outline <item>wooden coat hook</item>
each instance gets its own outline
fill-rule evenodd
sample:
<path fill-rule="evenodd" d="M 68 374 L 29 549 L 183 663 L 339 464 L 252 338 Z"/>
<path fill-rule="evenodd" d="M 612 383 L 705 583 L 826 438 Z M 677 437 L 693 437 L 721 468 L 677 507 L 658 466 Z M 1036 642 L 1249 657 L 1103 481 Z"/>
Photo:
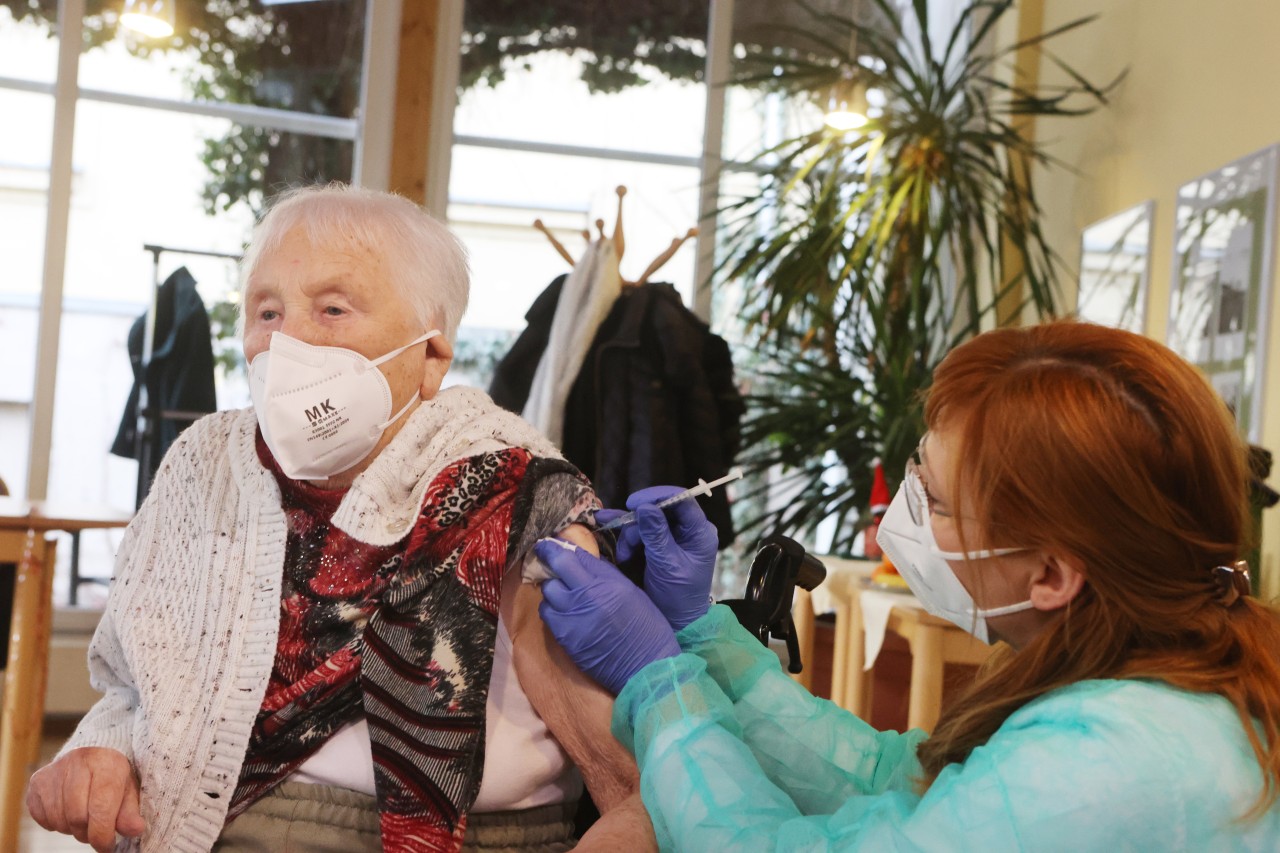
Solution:
<path fill-rule="evenodd" d="M 533 224 L 534 228 L 541 232 L 551 243 L 553 247 L 562 258 L 572 266 L 577 262 L 563 245 L 546 226 L 541 219 L 535 219 Z"/>
<path fill-rule="evenodd" d="M 683 236 L 674 238 L 668 248 L 658 255 L 648 266 L 634 284 L 642 285 L 667 262 L 687 240 L 697 236 L 698 228 L 689 228 Z"/>
<path fill-rule="evenodd" d="M 623 220 L 623 200 L 628 191 L 624 185 L 619 185 L 614 189 L 617 196 L 617 207 L 616 216 L 611 236 L 606 234 L 604 220 L 599 218 L 593 221 L 600 240 L 610 239 L 620 262 L 625 252 L 626 244 Z M 659 254 L 645 269 L 636 281 L 623 281 L 624 286 L 637 286 L 645 283 L 663 266 L 669 261 L 684 243 L 698 234 L 698 228 L 690 228 L 684 235 L 673 239 L 668 247 Z M 533 222 L 534 227 L 546 237 L 560 256 L 573 267 L 577 262 L 565 247 L 554 235 L 540 218 Z M 589 244 L 592 239 L 591 230 L 583 229 L 580 234 Z"/>

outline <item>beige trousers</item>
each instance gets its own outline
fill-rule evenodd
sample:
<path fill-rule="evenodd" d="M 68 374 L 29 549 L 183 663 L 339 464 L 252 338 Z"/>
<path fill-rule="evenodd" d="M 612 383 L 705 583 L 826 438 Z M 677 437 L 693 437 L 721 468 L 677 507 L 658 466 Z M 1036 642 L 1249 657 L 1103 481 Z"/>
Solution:
<path fill-rule="evenodd" d="M 382 853 L 378 816 L 375 798 L 342 788 L 283 781 L 226 826 L 211 853 Z M 463 850 L 469 853 L 560 853 L 573 849 L 573 819 L 577 803 L 564 803 L 518 811 L 469 814 Z"/>

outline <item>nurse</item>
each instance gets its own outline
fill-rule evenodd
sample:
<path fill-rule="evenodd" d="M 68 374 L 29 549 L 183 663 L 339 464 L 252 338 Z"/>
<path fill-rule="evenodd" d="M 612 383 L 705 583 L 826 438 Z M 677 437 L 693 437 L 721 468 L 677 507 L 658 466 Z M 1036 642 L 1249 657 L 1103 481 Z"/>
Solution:
<path fill-rule="evenodd" d="M 1140 335 L 1084 324 L 1064 322 L 985 333 L 955 349 L 939 366 L 925 408 L 927 432 L 881 525 L 878 540 L 926 607 L 1002 648 L 968 692 L 946 709 L 935 731 L 883 732 L 799 687 L 724 606 L 706 606 L 713 564 L 705 546 L 714 535 L 692 501 L 664 513 L 649 505 L 667 493 L 656 489 L 632 496 L 641 520 L 624 535 L 619 556 L 645 559 L 649 577 L 643 592 L 587 551 L 546 540 L 536 550 L 557 576 L 544 585 L 543 619 L 577 664 L 618 696 L 613 732 L 638 758 L 643 796 L 663 850 L 1275 850 L 1280 836 L 1280 612 L 1250 596 L 1247 568 L 1239 559 L 1250 548 L 1245 449 L 1229 412 L 1204 377 L 1170 350 Z"/>

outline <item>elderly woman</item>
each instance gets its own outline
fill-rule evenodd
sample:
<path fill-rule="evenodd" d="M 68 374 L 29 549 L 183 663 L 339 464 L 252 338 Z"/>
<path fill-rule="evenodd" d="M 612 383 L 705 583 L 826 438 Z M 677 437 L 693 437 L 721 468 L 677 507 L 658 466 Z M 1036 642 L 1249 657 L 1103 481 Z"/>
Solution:
<path fill-rule="evenodd" d="M 608 733 L 612 700 L 566 659 L 537 618 L 538 589 L 519 580 L 534 541 L 556 532 L 590 550 L 596 546 L 584 523 L 597 505 L 588 484 L 533 429 L 470 388 L 440 389 L 469 289 L 464 249 L 446 229 L 403 198 L 336 186 L 296 191 L 282 198 L 256 228 L 242 266 L 244 343 L 254 406 L 201 419 L 172 447 L 120 550 L 111 598 L 90 651 L 93 683 L 103 694 L 54 762 L 33 777 L 27 805 L 38 823 L 106 850 L 112 847 L 158 851 L 568 849 L 583 779 L 603 815 L 583 840 L 607 849 L 652 845 L 652 831 L 639 803 L 635 763 Z"/>
<path fill-rule="evenodd" d="M 1230 414 L 1207 380 L 1167 348 L 1140 335 L 1085 324 L 1060 323 L 985 333 L 951 351 L 936 371 L 924 411 L 928 432 L 879 528 L 879 540 L 926 609 L 988 640 L 1008 643 L 979 680 L 945 712 L 935 732 L 883 732 L 801 689 L 725 607 L 707 607 L 712 562 L 699 545 L 714 533 L 692 501 L 682 505 L 669 532 L 661 509 L 640 506 L 641 522 L 618 543 L 623 556 L 642 546 L 646 567 L 645 593 L 604 562 L 571 545 L 538 544 L 557 578 L 544 584 L 543 618 L 583 668 L 619 693 L 614 729 L 640 759 L 643 794 L 664 850 L 1275 851 L 1280 837 L 1280 611 L 1253 598 L 1241 555 L 1248 550 L 1246 453 Z M 664 494 L 650 490 L 629 502 L 647 505 Z"/>

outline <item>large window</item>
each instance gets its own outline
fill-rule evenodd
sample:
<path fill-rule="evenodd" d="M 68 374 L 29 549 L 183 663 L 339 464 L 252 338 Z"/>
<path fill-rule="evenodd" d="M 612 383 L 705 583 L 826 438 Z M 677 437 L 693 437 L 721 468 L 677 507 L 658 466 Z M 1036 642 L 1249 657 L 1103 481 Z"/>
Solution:
<path fill-rule="evenodd" d="M 788 97 L 766 85 L 724 85 L 728 80 L 767 73 L 770 52 L 797 48 L 796 29 L 813 19 L 801 3 L 758 0 L 648 4 L 641 11 L 623 3 L 546 4 L 522 15 L 502 14 L 493 0 L 469 2 L 462 47 L 462 89 L 454 123 L 449 218 L 471 249 L 474 269 L 473 306 L 464 320 L 464 333 L 489 340 L 523 327 L 523 313 L 540 290 L 567 266 L 530 226 L 540 217 L 572 252 L 582 249 L 580 232 L 602 218 L 611 228 L 616 212 L 615 186 L 626 185 L 624 277 L 634 277 L 676 237 L 698 224 L 714 224 L 714 211 L 738 192 L 758 189 L 756 173 L 743 165 L 783 138 L 821 125 L 820 105 Z M 657 277 L 675 284 L 693 308 L 695 289 L 714 266 L 713 234 L 685 245 Z M 812 7 L 849 14 L 849 0 L 817 0 Z M 707 85 L 707 69 L 723 58 L 715 85 Z M 705 170 L 720 155 L 725 159 L 720 173 Z M 733 301 L 730 293 L 715 300 L 726 310 Z M 712 253 L 696 265 L 697 251 Z"/>
<path fill-rule="evenodd" d="M 596 219 L 612 234 L 618 206 L 617 186 L 628 189 L 622 206 L 626 248 L 621 267 L 624 278 L 637 279 L 651 261 L 698 222 L 704 119 L 708 88 L 702 80 L 710 3 L 658 4 L 641 11 L 619 4 L 562 4 L 522 20 L 490 14 L 494 3 L 468 3 L 461 57 L 463 89 L 455 115 L 448 216 L 451 224 L 470 248 L 473 271 L 472 300 L 460 334 L 466 369 L 460 378 L 485 386 L 492 361 L 524 324 L 524 314 L 537 295 L 569 266 L 532 226 L 540 218 L 575 257 L 586 247 L 582 232 L 597 236 Z M 695 244 L 690 240 L 653 279 L 673 283 L 690 302 L 694 290 Z"/>
<path fill-rule="evenodd" d="M 0 234 L 4 234 L 4 262 L 0 269 L 0 365 L 5 366 L 0 372 L 0 475 L 11 493 L 20 495 L 26 492 L 27 449 L 30 434 L 29 419 L 34 391 L 37 316 L 47 212 L 48 156 L 52 124 L 53 98 L 46 94 L 0 89 L 0 116 L 22 116 L 23 132 L 0 132 Z M 10 29 L 5 41 L 13 41 Z M 0 56 L 7 55 L 1 45 Z"/>
<path fill-rule="evenodd" d="M 82 36 L 76 85 L 59 84 L 52 1 L 0 0 L 0 116 L 24 132 L 0 134 L 0 221 L 12 247 L 0 280 L 0 353 L 9 369 L 0 380 L 0 472 L 18 494 L 132 506 L 134 463 L 107 454 L 132 379 L 125 345 L 130 325 L 146 311 L 155 280 L 186 264 L 209 308 L 223 310 L 233 285 L 230 261 L 169 250 L 157 257 L 143 245 L 233 255 L 240 250 L 252 219 L 273 192 L 289 184 L 358 177 L 361 140 L 364 31 L 395 33 L 385 20 L 389 6 L 369 0 L 314 2 L 178 3 L 179 33 L 167 43 L 142 42 L 118 29 L 118 2 L 87 4 L 92 13 L 70 27 Z M 709 170 L 722 150 L 729 161 L 748 159 L 800 120 L 777 95 L 707 83 L 706 69 L 720 61 L 723 76 L 734 70 L 727 58 L 759 49 L 759 33 L 785 21 L 798 4 L 753 0 L 706 0 L 702 2 L 512 4 L 490 0 L 468 0 L 458 55 L 460 94 L 455 115 L 448 216 L 471 250 L 474 272 L 473 302 L 464 322 L 456 380 L 487 385 L 487 367 L 517 331 L 534 296 L 568 266 L 531 225 L 540 218 L 575 255 L 598 218 L 613 226 L 619 185 L 626 185 L 624 277 L 634 278 L 677 237 L 702 224 L 701 243 L 688 242 L 654 278 L 674 283 L 690 306 L 707 315 L 705 291 L 694 292 L 714 262 L 714 228 L 705 228 L 724 188 L 756 178 L 730 161 L 722 175 Z M 52 310 L 61 331 L 58 352 L 37 343 L 42 291 L 63 294 Z M 243 405 L 243 387 L 231 372 L 219 379 L 219 406 Z M 67 261 L 53 282 L 42 266 L 46 247 Z M 96 553 L 86 540 L 85 559 L 99 564 L 111 546 L 104 538 Z M 53 119 L 71 106 L 75 131 Z M 68 223 L 46 236 L 45 221 Z"/>
<path fill-rule="evenodd" d="M 68 24 L 84 33 L 75 86 L 57 86 L 58 42 L 53 35 L 52 5 L 0 0 L 0 112 L 5 127 L 22 127 L 22 133 L 0 133 L 0 226 L 5 229 L 6 261 L 0 284 L 0 355 L 6 368 L 0 381 L 0 474 L 15 492 L 62 502 L 132 507 L 136 499 L 137 463 L 108 453 L 134 379 L 126 344 L 130 327 L 148 311 L 156 279 L 186 265 L 207 308 L 222 317 L 236 285 L 232 258 L 241 251 L 255 215 L 275 191 L 289 185 L 352 178 L 359 115 L 366 2 L 208 4 L 198 0 L 177 3 L 178 33 L 163 41 L 146 41 L 118 27 L 119 3 L 90 4 L 91 14 Z M 37 352 L 41 294 L 60 287 L 63 300 L 53 308 L 60 329 L 58 350 Z M 100 573 L 109 563 L 118 534 L 86 532 L 81 550 L 82 571 Z M 240 406 L 247 401 L 242 372 L 218 371 L 218 407 Z M 44 268 L 46 222 L 64 217 L 67 225 L 47 238 L 55 256 L 65 241 L 65 267 L 54 282 Z M 68 92 L 75 122 L 53 137 L 57 91 Z M 102 598 L 102 588 L 80 587 L 79 603 L 92 605 Z M 69 192 L 51 192 L 60 169 L 69 177 Z M 70 548 L 61 548 L 59 574 L 65 575 Z M 56 597 L 66 599 L 70 587 L 59 577 Z M 52 420 L 40 424 L 41 394 Z M 221 340 L 214 350 L 235 352 L 235 343 Z M 71 150 L 69 162 L 58 162 L 58 150 Z"/>

